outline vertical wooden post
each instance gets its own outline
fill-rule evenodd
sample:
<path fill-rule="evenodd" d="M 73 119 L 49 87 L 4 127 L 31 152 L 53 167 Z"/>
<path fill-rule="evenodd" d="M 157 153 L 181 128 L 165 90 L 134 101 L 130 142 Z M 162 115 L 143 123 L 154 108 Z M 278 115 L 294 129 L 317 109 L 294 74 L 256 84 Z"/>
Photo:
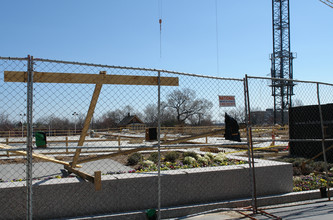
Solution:
<path fill-rule="evenodd" d="M 68 153 L 68 136 L 66 136 L 66 153 Z"/>
<path fill-rule="evenodd" d="M 9 145 L 9 138 L 6 138 L 6 145 Z M 7 153 L 7 157 L 11 156 L 10 155 L 8 150 Z"/>
<path fill-rule="evenodd" d="M 100 191 L 101 189 L 101 171 L 95 171 L 94 174 L 94 181 L 95 191 Z"/>
<path fill-rule="evenodd" d="M 122 146 L 121 145 L 121 138 L 119 134 L 118 136 L 118 146 Z M 120 147 L 117 149 L 120 151 L 121 151 Z"/>
<path fill-rule="evenodd" d="M 207 145 L 208 141 L 208 136 L 206 136 L 206 142 L 205 142 Z"/>
<path fill-rule="evenodd" d="M 103 84 L 103 80 L 102 80 L 96 84 L 95 87 L 95 88 L 90 105 L 88 111 L 80 137 L 78 144 L 78 146 L 83 146 L 83 144 L 85 140 L 87 131 L 88 131 L 91 120 L 96 106 L 101 89 Z M 81 148 L 77 149 L 74 156 L 73 161 L 71 164 L 72 167 L 75 167 L 78 159 L 81 152 Z M 106 71 L 101 71 L 100 74 L 106 75 Z"/>

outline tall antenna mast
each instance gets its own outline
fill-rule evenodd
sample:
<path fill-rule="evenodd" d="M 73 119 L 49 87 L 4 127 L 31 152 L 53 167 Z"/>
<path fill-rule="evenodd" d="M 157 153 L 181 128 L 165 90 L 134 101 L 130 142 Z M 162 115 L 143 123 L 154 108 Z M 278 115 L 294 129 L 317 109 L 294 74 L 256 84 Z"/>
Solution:
<path fill-rule="evenodd" d="M 294 55 L 290 51 L 290 21 L 289 0 L 272 0 L 272 15 L 273 37 L 273 52 L 270 57 L 271 61 L 271 77 L 273 78 L 271 88 L 272 86 L 272 95 L 274 98 L 274 124 L 278 123 L 284 125 L 287 121 L 285 114 L 287 110 L 291 105 L 291 98 L 293 94 L 293 82 L 284 80 L 285 79 L 293 79 L 293 63 Z"/>

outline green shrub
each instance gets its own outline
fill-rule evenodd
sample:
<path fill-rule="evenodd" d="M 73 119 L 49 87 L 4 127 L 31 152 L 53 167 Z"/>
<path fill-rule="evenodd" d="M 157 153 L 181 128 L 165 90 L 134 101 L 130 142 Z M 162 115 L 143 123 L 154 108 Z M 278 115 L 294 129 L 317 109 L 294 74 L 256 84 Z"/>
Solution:
<path fill-rule="evenodd" d="M 195 158 L 190 156 L 186 156 L 183 161 L 183 163 L 188 165 L 192 165 L 196 163 L 196 159 Z"/>
<path fill-rule="evenodd" d="M 153 163 L 158 163 L 158 152 L 155 152 L 151 153 L 148 159 L 149 160 L 155 162 Z"/>
<path fill-rule="evenodd" d="M 200 155 L 198 155 L 198 160 L 196 161 L 200 164 L 204 165 L 208 165 L 210 160 L 208 156 L 208 159 L 207 157 L 203 157 Z"/>
<path fill-rule="evenodd" d="M 170 151 L 172 152 L 167 152 L 169 153 L 165 154 L 165 161 L 174 162 L 172 163 L 176 162 L 176 161 L 179 157 L 180 156 L 178 152 L 174 151 Z"/>
<path fill-rule="evenodd" d="M 142 166 L 145 167 L 150 167 L 154 165 L 154 162 L 150 160 L 145 160 L 141 162 Z"/>
<path fill-rule="evenodd" d="M 135 165 L 137 164 L 142 160 L 143 156 L 139 153 L 134 153 L 128 157 L 127 162 L 128 165 Z"/>
<path fill-rule="evenodd" d="M 206 154 L 204 156 L 204 158 L 209 162 L 210 162 L 214 159 L 210 157 Z"/>
<path fill-rule="evenodd" d="M 324 172 L 325 170 L 325 162 L 321 161 L 318 161 L 313 164 L 314 166 L 314 170 L 321 172 Z"/>
<path fill-rule="evenodd" d="M 190 157 L 195 158 L 197 161 L 198 157 L 198 154 L 192 151 L 190 152 L 184 152 L 183 155 L 184 158 L 189 156 Z"/>
<path fill-rule="evenodd" d="M 222 163 L 226 160 L 227 160 L 226 154 L 221 152 L 219 153 L 215 156 L 213 160 L 215 161 L 213 162 Z"/>
<path fill-rule="evenodd" d="M 211 161 L 214 157 L 214 156 L 211 152 L 207 152 L 205 155 L 205 157 L 210 159 Z"/>
<path fill-rule="evenodd" d="M 313 172 L 313 167 L 309 166 L 311 165 L 306 164 L 302 167 L 301 168 L 301 174 L 304 175 L 308 175 Z"/>

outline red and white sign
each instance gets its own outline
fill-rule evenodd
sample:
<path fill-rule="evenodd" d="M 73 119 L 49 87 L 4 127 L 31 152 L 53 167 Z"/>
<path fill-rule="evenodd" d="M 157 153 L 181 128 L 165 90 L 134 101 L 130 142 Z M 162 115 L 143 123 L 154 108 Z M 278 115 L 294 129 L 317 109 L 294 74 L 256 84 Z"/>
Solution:
<path fill-rule="evenodd" d="M 235 96 L 219 96 L 219 106 L 222 107 L 232 107 L 236 106 L 235 100 Z"/>

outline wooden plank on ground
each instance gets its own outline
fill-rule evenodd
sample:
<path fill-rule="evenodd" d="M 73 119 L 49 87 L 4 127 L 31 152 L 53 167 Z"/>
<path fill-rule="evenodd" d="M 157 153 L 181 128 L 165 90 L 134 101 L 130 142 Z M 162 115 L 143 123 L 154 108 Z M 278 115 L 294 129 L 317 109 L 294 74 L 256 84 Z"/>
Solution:
<path fill-rule="evenodd" d="M 100 191 L 102 187 L 101 184 L 102 183 L 101 178 L 101 171 L 96 171 L 94 172 L 94 176 L 91 176 L 91 175 L 79 170 L 73 168 L 69 166 L 64 166 L 64 168 L 70 172 L 75 174 L 82 178 L 94 184 L 95 190 L 96 191 Z"/>
<path fill-rule="evenodd" d="M 149 150 L 155 149 L 152 147 L 146 147 L 144 148 L 137 148 L 129 150 L 126 150 L 110 154 L 100 155 L 93 157 L 78 160 L 77 163 L 78 164 L 89 162 L 105 159 L 121 155 L 126 155 L 140 151 Z"/>
<path fill-rule="evenodd" d="M 70 166 L 66 166 L 65 164 L 64 168 L 70 172 L 75 174 L 79 176 L 83 179 L 87 180 L 92 183 L 94 183 L 94 177 L 86 173 L 75 169 Z"/>
<path fill-rule="evenodd" d="M 56 158 L 49 157 L 42 154 L 40 154 L 32 153 L 32 157 L 35 158 L 43 160 L 48 162 L 52 162 L 55 163 L 69 166 L 70 164 L 67 162 L 55 159 Z M 9 151 L 12 153 L 18 155 L 25 156 L 28 154 L 24 151 Z M 0 145 L 0 149 L 12 149 L 12 147 L 7 145 L 1 144 Z M 83 167 L 79 165 L 78 165 L 75 167 Z"/>
<path fill-rule="evenodd" d="M 72 83 L 85 84 L 96 84 L 100 83 L 107 84 L 132 85 L 158 85 L 158 77 L 152 76 L 147 76 L 125 75 L 105 75 L 105 76 L 94 74 L 85 74 L 67 73 L 45 72 L 34 72 L 33 77 L 34 82 L 41 83 Z M 4 71 L 4 82 L 27 82 L 27 72 L 17 71 Z M 160 77 L 160 86 L 179 86 L 179 81 L 178 77 Z"/>
<path fill-rule="evenodd" d="M 216 130 L 199 134 L 194 135 L 187 137 L 180 138 L 178 139 L 166 141 L 161 144 L 162 145 L 167 145 L 180 143 L 189 141 L 195 139 L 202 138 L 207 136 L 211 136 L 217 134 L 222 133 L 226 130 L 224 129 L 219 129 L 217 130 Z"/>
<path fill-rule="evenodd" d="M 124 135 L 114 134 L 106 133 L 102 133 L 96 132 L 96 134 L 105 135 L 107 137 L 119 137 L 132 139 L 136 139 L 143 138 L 144 140 L 144 137 L 137 135 L 138 136 Z"/>

